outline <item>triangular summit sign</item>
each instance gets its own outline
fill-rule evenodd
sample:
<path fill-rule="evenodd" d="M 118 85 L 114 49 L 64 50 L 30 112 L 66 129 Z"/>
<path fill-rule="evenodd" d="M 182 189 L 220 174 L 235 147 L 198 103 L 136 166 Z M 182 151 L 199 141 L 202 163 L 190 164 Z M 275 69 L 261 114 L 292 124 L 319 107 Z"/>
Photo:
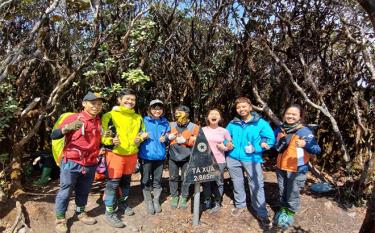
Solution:
<path fill-rule="evenodd" d="M 200 128 L 195 144 L 192 151 L 186 173 L 185 174 L 185 179 L 184 179 L 186 183 L 198 183 L 205 182 L 214 181 L 221 178 L 220 171 L 217 163 L 212 153 L 211 149 L 205 136 L 202 129 Z"/>

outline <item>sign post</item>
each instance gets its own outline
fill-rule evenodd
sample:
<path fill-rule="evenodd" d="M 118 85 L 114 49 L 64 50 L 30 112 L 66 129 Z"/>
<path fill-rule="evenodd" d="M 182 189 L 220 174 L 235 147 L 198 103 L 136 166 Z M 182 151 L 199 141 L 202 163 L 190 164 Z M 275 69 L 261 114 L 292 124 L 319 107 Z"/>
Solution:
<path fill-rule="evenodd" d="M 211 149 L 205 136 L 201 128 L 200 130 L 195 143 L 192 152 L 184 179 L 185 182 L 190 184 L 194 183 L 194 197 L 193 220 L 193 226 L 199 225 L 200 186 L 201 183 L 215 181 L 221 178 L 219 168 L 216 161 L 213 156 Z"/>

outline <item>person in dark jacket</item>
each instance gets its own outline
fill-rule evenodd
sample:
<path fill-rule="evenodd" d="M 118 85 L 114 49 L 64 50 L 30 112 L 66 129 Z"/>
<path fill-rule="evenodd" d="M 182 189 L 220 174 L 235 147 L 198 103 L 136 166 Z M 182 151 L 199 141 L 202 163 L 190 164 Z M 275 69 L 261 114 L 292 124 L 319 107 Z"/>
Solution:
<path fill-rule="evenodd" d="M 161 181 L 163 169 L 163 164 L 166 157 L 166 145 L 170 128 L 168 120 L 164 116 L 164 105 L 162 101 L 158 99 L 150 101 L 148 112 L 148 115 L 143 118 L 146 131 L 149 136 L 140 146 L 139 155 L 141 166 L 142 178 L 141 183 L 143 191 L 144 200 L 147 211 L 150 214 L 158 213 L 162 212 L 159 199 L 162 192 Z"/>
<path fill-rule="evenodd" d="M 171 132 L 168 137 L 170 141 L 169 160 L 169 174 L 170 176 L 169 181 L 171 197 L 171 208 L 177 208 L 178 206 L 183 209 L 187 209 L 187 200 L 189 192 L 189 184 L 185 183 L 182 178 L 181 191 L 181 197 L 179 198 L 178 192 L 179 172 L 181 168 L 181 177 L 184 177 L 191 153 L 197 136 L 199 132 L 199 126 L 191 122 L 190 123 L 189 114 L 190 111 L 188 107 L 184 105 L 181 105 L 176 108 L 175 112 L 176 122 L 171 122 Z"/>

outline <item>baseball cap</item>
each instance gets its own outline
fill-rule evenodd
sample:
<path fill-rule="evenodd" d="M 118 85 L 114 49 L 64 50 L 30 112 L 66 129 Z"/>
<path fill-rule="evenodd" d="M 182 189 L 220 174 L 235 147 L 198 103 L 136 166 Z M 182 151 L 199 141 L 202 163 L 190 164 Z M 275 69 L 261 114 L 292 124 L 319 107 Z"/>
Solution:
<path fill-rule="evenodd" d="M 157 99 L 155 99 L 151 101 L 149 105 L 149 106 L 158 105 L 164 105 L 164 104 L 161 100 Z"/>
<path fill-rule="evenodd" d="M 94 100 L 99 99 L 105 100 L 103 96 L 99 93 L 94 93 L 89 91 L 85 96 L 84 95 L 83 101 L 90 101 Z"/>

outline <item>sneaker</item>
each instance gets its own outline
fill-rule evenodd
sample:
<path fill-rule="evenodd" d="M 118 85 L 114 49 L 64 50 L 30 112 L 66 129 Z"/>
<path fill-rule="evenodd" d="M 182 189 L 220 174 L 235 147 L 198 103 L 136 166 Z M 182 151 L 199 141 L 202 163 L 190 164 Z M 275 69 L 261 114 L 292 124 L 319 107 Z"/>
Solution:
<path fill-rule="evenodd" d="M 130 216 L 134 215 L 135 213 L 132 208 L 128 206 L 126 202 L 123 202 L 118 204 L 118 209 L 125 214 L 125 215 Z"/>
<path fill-rule="evenodd" d="M 56 219 L 56 226 L 55 228 L 57 233 L 64 233 L 68 232 L 67 223 L 66 219 L 65 218 L 63 219 Z"/>
<path fill-rule="evenodd" d="M 110 213 L 111 212 L 106 212 L 104 216 L 104 218 L 105 222 L 106 222 L 111 226 L 117 228 L 122 228 L 126 226 L 122 223 L 122 222 L 114 212 Z"/>
<path fill-rule="evenodd" d="M 258 221 L 259 219 L 260 227 L 264 230 L 268 230 L 272 228 L 272 224 L 268 216 L 263 217 L 257 216 Z"/>
<path fill-rule="evenodd" d="M 246 209 L 247 208 L 233 208 L 231 211 L 231 215 L 235 217 L 237 217 L 241 215 Z"/>
<path fill-rule="evenodd" d="M 171 208 L 175 208 L 174 209 L 178 207 L 178 205 L 179 197 L 177 196 L 173 197 L 172 197 L 170 205 L 171 205 Z"/>
<path fill-rule="evenodd" d="M 86 212 L 78 213 L 77 211 L 75 214 L 80 222 L 81 222 L 87 225 L 93 225 L 97 222 L 95 218 L 88 216 Z"/>
<path fill-rule="evenodd" d="M 203 203 L 203 210 L 207 210 L 211 209 L 211 200 L 205 200 Z"/>
<path fill-rule="evenodd" d="M 187 207 L 187 198 L 186 197 L 182 197 L 180 198 L 179 207 L 182 209 L 186 209 Z"/>
<path fill-rule="evenodd" d="M 209 213 L 214 213 L 218 212 L 221 208 L 221 206 L 219 202 L 214 202 L 214 206 L 209 210 Z"/>

